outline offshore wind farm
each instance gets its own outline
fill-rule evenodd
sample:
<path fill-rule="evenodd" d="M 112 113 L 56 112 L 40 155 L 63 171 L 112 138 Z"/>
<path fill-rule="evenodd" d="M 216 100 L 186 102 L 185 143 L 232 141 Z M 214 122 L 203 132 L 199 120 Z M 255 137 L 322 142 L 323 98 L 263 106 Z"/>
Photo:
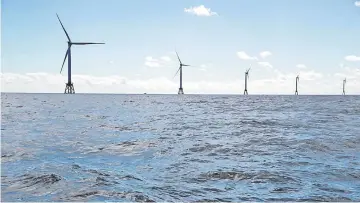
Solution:
<path fill-rule="evenodd" d="M 222 73 L 223 65 L 218 64 L 216 68 L 216 74 L 227 74 L 229 78 L 232 77 L 234 81 L 241 80 L 239 73 L 243 70 L 247 72 L 243 81 L 243 88 L 239 81 L 235 90 L 234 85 L 232 85 L 232 89 L 228 91 L 224 88 L 220 88 L 226 92 L 232 92 L 232 94 L 240 94 L 242 87 L 244 95 L 248 95 L 248 87 L 252 88 L 252 94 L 268 94 L 266 88 L 265 81 L 272 81 L 273 85 L 280 85 L 283 81 L 279 79 L 284 77 L 290 88 L 291 74 L 293 73 L 285 73 L 281 71 L 269 62 L 265 61 L 266 58 L 272 57 L 273 53 L 268 51 L 264 51 L 260 53 L 260 57 L 252 56 L 242 51 L 237 53 L 238 57 L 246 63 L 244 63 L 235 65 L 236 69 L 235 71 L 229 71 L 227 70 Z M 317 72 L 309 69 L 303 64 L 298 64 L 299 70 L 296 72 L 303 72 L 305 76 L 302 83 L 302 95 L 309 94 L 309 90 L 316 89 L 316 93 L 310 93 L 313 94 L 330 94 L 328 93 L 336 95 L 340 94 L 344 95 L 343 92 L 338 92 L 334 90 L 337 88 L 334 84 L 330 92 L 324 85 L 327 85 L 330 81 L 317 82 L 316 85 L 309 83 L 324 78 L 323 74 Z M 71 94 L 75 93 L 75 90 L 72 77 L 73 68 L 72 61 L 72 52 L 71 47 L 79 45 L 89 45 L 104 44 L 106 43 L 92 42 L 75 42 L 71 41 L 70 37 L 60 19 L 58 15 L 56 14 L 62 28 L 68 40 L 66 53 L 61 67 L 60 73 L 62 73 L 66 60 L 68 60 L 67 67 L 67 79 L 64 94 Z M 351 76 L 347 73 L 350 77 L 348 77 L 348 94 L 356 94 L 356 86 L 358 82 L 356 78 L 360 71 L 356 68 L 351 70 L 346 66 L 346 71 L 351 71 L 356 76 Z M 177 52 L 175 52 L 176 56 L 180 63 L 180 66 L 176 74 L 179 73 L 180 84 L 177 91 L 178 94 L 184 94 L 183 85 L 183 67 L 188 66 L 181 63 L 180 59 Z M 210 81 L 217 78 L 213 76 L 211 78 L 206 74 L 199 75 L 198 67 L 191 67 L 187 69 L 187 73 L 191 75 L 196 74 L 197 78 L 201 77 L 204 80 Z M 251 83 L 258 83 L 260 77 L 263 77 L 265 71 L 269 71 L 270 70 L 278 75 L 276 79 L 268 78 L 262 82 L 263 87 L 255 86 Z M 253 81 L 249 83 L 249 70 L 245 70 L 246 65 L 247 63 L 254 64 Z M 214 58 L 203 58 L 202 60 L 198 60 L 197 63 L 202 65 L 202 70 L 207 71 L 206 65 L 202 64 L 205 60 L 212 65 Z M 269 94 L 292 94 L 291 91 L 282 91 L 289 88 L 274 88 L 272 89 L 278 89 L 277 93 L 273 91 Z M 145 63 L 145 66 L 161 67 L 163 65 L 156 60 Z M 199 85 L 195 85 L 199 87 L 197 91 L 193 90 L 194 85 L 189 87 L 191 94 L 201 94 L 204 92 Z M 345 57 L 345 60 L 357 62 L 360 58 L 355 55 L 350 55 Z M 142 92 L 166 94 L 170 92 L 162 92 L 161 90 L 152 92 L 148 92 L 146 89 L 146 85 L 144 85 L 142 90 L 136 93 Z M 101 68 L 105 73 L 108 65 L 105 63 L 96 63 L 103 68 Z M 152 75 L 144 72 L 144 70 L 139 70 L 133 73 L 139 75 Z M 341 78 L 340 76 L 344 76 L 344 73 L 335 73 L 334 75 L 339 82 Z M 298 87 L 299 77 L 296 80 L 295 94 L 298 95 Z M 73 26 L 77 27 L 78 26 L 82 26 L 74 20 L 71 20 Z M 48 92 L 47 85 L 42 85 L 43 92 Z M 98 60 L 96 56 L 89 58 L 86 61 Z M 174 58 L 167 56 L 162 56 L 168 60 L 173 61 Z M 123 64 L 121 57 L 117 59 L 117 63 Z M 157 75 L 153 75 L 148 80 L 157 79 Z M 126 92 L 118 91 L 112 93 L 134 93 L 129 91 Z M 86 72 L 83 65 L 77 67 L 82 69 L 82 72 Z M 85 93 L 87 91 L 80 87 L 80 92 Z M 91 33 L 91 25 L 87 28 Z M 122 71 L 118 71 L 118 75 L 122 75 Z M 98 84 L 94 82 L 93 87 L 98 86 Z M 85 61 L 84 58 L 77 60 L 78 61 Z M 41 88 L 35 88 L 41 93 Z M 222 85 L 217 85 L 225 87 L 230 85 Z M 340 67 L 344 67 L 344 65 L 340 63 Z M 193 81 L 195 77 L 185 77 L 188 78 L 192 78 Z M 294 61 L 292 62 L 295 64 L 298 62 Z M 213 92 L 217 94 L 222 92 Z M 234 77 L 232 76 L 238 75 L 238 77 Z M 88 83 L 92 83 L 92 81 L 88 81 Z M 110 60 L 112 65 L 113 60 Z M 216 50 L 216 47 L 212 47 Z M 196 54 L 192 54 L 194 57 Z M 265 67 L 267 69 L 261 69 Z M 331 78 L 332 81 L 335 78 Z M 212 85 L 210 86 L 214 87 L 216 86 Z M 173 93 L 176 93 L 174 89 Z M 132 68 L 131 68 L 133 70 L 137 70 Z"/>
<path fill-rule="evenodd" d="M 66 2 L 59 0 L 2 0 L 1 5 L 2 34 L 1 55 L 1 202 L 274 202 L 360 202 L 360 141 L 359 137 L 360 127 L 360 1 L 338 1 L 334 0 L 302 1 L 273 0 L 269 1 L 207 1 L 200 5 L 198 1 L 150 1 L 79 0 Z"/>
<path fill-rule="evenodd" d="M 72 42 L 58 15 L 59 14 L 56 14 L 59 21 L 66 36 L 68 40 L 68 48 L 66 52 L 60 72 L 61 73 L 63 69 L 64 64 L 67 58 L 68 58 L 68 81 L 67 81 L 64 93 L 67 94 L 75 94 L 75 91 L 74 86 L 71 79 L 71 46 L 74 45 L 83 45 L 102 44 L 106 44 L 104 43 L 84 42 Z M 178 94 L 180 95 L 184 94 L 183 87 L 183 67 L 190 66 L 182 63 L 178 54 L 177 51 L 175 51 L 177 58 L 179 62 L 179 68 L 175 74 L 174 77 L 180 72 L 179 77 L 180 81 L 179 85 Z M 248 86 L 249 72 L 251 68 L 251 67 L 245 71 L 245 78 L 244 95 L 248 95 Z M 295 95 L 298 95 L 298 90 L 299 74 L 296 78 L 296 84 Z M 346 80 L 344 80 L 343 83 L 343 91 L 342 95 L 345 95 L 345 86 Z"/>

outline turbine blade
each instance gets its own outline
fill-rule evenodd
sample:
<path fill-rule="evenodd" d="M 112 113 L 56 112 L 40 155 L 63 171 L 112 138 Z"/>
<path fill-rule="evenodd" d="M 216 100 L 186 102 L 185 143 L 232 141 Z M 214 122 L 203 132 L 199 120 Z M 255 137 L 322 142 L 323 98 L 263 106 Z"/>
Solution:
<path fill-rule="evenodd" d="M 177 56 L 180 63 L 181 65 L 182 63 L 177 52 L 176 50 L 176 52 Z"/>
<path fill-rule="evenodd" d="M 181 65 L 175 74 L 173 78 L 175 78 L 176 74 L 177 75 L 181 68 Z"/>
<path fill-rule="evenodd" d="M 59 14 L 56 14 L 59 21 L 67 37 L 70 42 L 71 42 L 70 38 L 62 23 L 58 15 Z"/>
<path fill-rule="evenodd" d="M 64 64 L 68 55 L 70 47 L 69 47 L 66 52 L 64 60 L 61 68 L 60 73 L 60 75 L 63 69 Z"/>
<path fill-rule="evenodd" d="M 84 45 L 97 44 L 106 44 L 104 43 L 100 43 L 86 42 L 75 42 L 70 44 L 75 45 Z"/>
<path fill-rule="evenodd" d="M 188 65 L 182 64 L 182 66 L 190 66 L 192 65 Z"/>

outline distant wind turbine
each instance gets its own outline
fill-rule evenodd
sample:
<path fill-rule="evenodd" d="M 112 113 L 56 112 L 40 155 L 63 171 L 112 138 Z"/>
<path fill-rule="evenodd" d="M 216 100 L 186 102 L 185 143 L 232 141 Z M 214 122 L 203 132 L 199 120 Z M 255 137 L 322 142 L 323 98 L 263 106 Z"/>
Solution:
<path fill-rule="evenodd" d="M 345 89 L 346 81 L 346 77 L 343 81 L 343 95 L 345 95 Z"/>
<path fill-rule="evenodd" d="M 296 80 L 296 86 L 295 95 L 298 95 L 298 85 L 299 79 L 299 75 L 297 75 Z"/>
<path fill-rule="evenodd" d="M 66 52 L 65 56 L 60 72 L 61 73 L 66 59 L 68 56 L 68 82 L 66 83 L 65 94 L 75 94 L 75 92 L 73 84 L 71 81 L 71 46 L 74 45 L 81 45 L 100 44 L 106 44 L 104 43 L 83 42 L 72 42 L 60 19 L 58 15 L 59 14 L 56 14 L 59 21 L 67 37 L 68 41 L 68 48 Z"/>
<path fill-rule="evenodd" d="M 245 75 L 245 84 L 244 95 L 248 95 L 247 84 L 249 77 L 249 72 L 251 68 L 251 64 L 250 67 L 250 68 L 246 70 Z"/>
<path fill-rule="evenodd" d="M 176 52 L 177 56 L 180 63 L 180 67 L 179 68 L 174 76 L 175 77 L 180 70 L 180 86 L 178 92 L 178 94 L 184 94 L 182 84 L 182 67 L 185 66 L 189 66 L 191 65 L 186 65 L 182 63 L 178 54 L 176 50 Z"/>

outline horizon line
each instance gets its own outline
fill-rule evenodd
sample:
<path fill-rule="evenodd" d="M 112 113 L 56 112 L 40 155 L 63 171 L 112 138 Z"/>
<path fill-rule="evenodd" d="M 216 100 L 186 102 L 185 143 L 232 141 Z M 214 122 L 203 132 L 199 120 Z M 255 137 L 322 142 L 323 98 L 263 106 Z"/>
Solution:
<path fill-rule="evenodd" d="M 240 96 L 360 96 L 360 94 L 348 94 L 344 95 L 340 94 L 302 94 L 298 95 L 292 94 L 259 94 L 261 93 L 255 94 L 244 95 L 241 93 L 188 93 L 183 95 L 219 95 Z M 95 95 L 179 95 L 176 93 L 93 93 L 81 92 L 75 94 L 81 94 L 86 95 L 84 94 Z M 49 92 L 5 92 L 1 91 L 1 94 L 61 94 L 63 95 L 65 93 Z"/>

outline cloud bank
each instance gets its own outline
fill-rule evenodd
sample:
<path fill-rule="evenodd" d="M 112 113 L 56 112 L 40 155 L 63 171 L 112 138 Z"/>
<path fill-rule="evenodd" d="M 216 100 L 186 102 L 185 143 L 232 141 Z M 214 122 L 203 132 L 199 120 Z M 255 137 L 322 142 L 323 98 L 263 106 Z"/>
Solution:
<path fill-rule="evenodd" d="M 346 77 L 348 82 L 346 87 L 348 94 L 360 94 L 359 85 L 360 87 L 360 68 L 354 68 L 344 67 L 341 72 L 336 73 L 329 76 L 316 71 L 307 69 L 294 73 L 284 73 L 275 68 L 271 69 L 272 76 L 264 79 L 256 79 L 253 74 L 249 81 L 249 94 L 293 94 L 296 75 L 300 75 L 299 94 L 341 94 L 342 89 L 342 80 Z M 87 75 L 72 75 L 76 93 L 131 93 L 168 94 L 176 94 L 178 89 L 178 79 L 172 79 L 165 77 L 160 77 L 148 79 L 136 79 L 113 75 L 102 77 Z M 24 74 L 10 73 L 1 73 L 1 92 L 8 92 L 47 93 L 63 93 L 65 87 L 66 77 L 58 74 L 44 73 L 28 73 Z M 239 80 L 215 81 L 200 80 L 196 81 L 190 81 L 184 80 L 184 91 L 188 94 L 242 94 L 244 87 L 244 82 L 239 75 Z"/>

